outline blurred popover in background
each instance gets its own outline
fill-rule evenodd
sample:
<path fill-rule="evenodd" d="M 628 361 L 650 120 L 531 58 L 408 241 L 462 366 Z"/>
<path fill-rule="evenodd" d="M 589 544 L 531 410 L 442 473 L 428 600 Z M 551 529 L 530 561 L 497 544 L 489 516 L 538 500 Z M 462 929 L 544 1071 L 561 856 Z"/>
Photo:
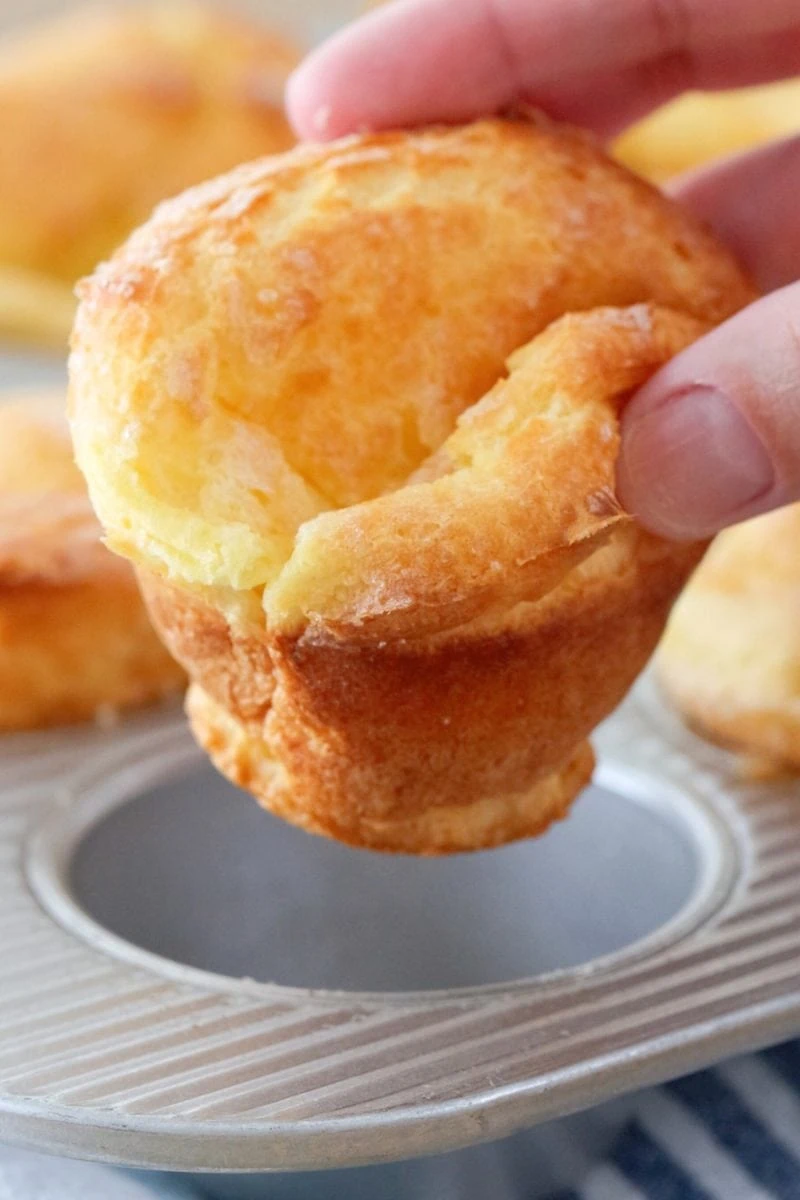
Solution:
<path fill-rule="evenodd" d="M 109 253 L 164 198 L 244 161 L 287 148 L 294 141 L 283 112 L 282 87 L 298 56 L 293 47 L 254 22 L 184 0 L 164 0 L 132 6 L 79 7 L 58 18 L 7 37 L 0 48 L 0 332 L 65 346 L 74 311 L 72 285 Z"/>
<path fill-rule="evenodd" d="M 763 86 L 715 93 L 689 92 L 661 108 L 625 132 L 615 143 L 616 156 L 632 169 L 656 182 L 662 183 L 683 172 L 702 165 L 713 159 L 748 150 L 767 142 L 800 133 L 800 80 L 796 79 Z"/>
<path fill-rule="evenodd" d="M 694 727 L 711 738 L 765 761 L 800 771 L 800 505 L 794 505 L 726 531 L 717 538 L 699 570 L 675 608 L 657 660 L 663 686 Z"/>
<path fill-rule="evenodd" d="M 149 622 L 131 567 L 102 546 L 100 527 L 90 505 L 83 478 L 74 464 L 63 391 L 0 397 L 0 731 L 21 730 L 111 716 L 117 710 L 154 701 L 182 688 L 185 676 L 157 638 Z"/>

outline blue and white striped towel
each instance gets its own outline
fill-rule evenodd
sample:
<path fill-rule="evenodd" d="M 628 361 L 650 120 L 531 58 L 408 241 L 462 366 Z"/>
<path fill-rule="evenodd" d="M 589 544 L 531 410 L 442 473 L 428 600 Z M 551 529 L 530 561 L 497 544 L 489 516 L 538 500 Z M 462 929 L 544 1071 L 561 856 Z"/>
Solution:
<path fill-rule="evenodd" d="M 552 1200 L 800 1200 L 800 1041 L 735 1060 L 640 1095 L 631 1118 L 606 1159 L 592 1167 L 579 1189 L 561 1193 Z M 131 1176 L 123 1172 L 9 1150 L 0 1154 L 0 1200 L 204 1200 L 206 1193 L 175 1177 Z M 476 1192 L 462 1175 L 447 1180 L 439 1173 L 432 1188 L 415 1188 L 406 1200 L 495 1200 L 496 1195 L 511 1196 L 506 1180 L 492 1193 L 485 1175 Z M 527 1200 L 531 1193 L 521 1182 L 512 1200 Z M 264 1181 L 257 1200 L 271 1200 L 270 1184 Z M 314 1189 L 307 1192 L 307 1200 L 327 1200 Z"/>
<path fill-rule="evenodd" d="M 800 1200 L 800 1042 L 793 1042 L 758 1054 L 740 1058 L 642 1094 L 631 1120 L 606 1160 L 592 1169 L 580 1189 L 562 1194 L 557 1200 Z"/>

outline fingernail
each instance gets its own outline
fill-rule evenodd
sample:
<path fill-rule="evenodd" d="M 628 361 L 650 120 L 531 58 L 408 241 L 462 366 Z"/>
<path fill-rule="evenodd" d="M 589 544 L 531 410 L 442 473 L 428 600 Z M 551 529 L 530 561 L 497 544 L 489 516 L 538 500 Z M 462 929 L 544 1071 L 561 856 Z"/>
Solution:
<path fill-rule="evenodd" d="M 623 424 L 623 439 L 618 472 L 619 494 L 625 506 L 651 530 L 676 539 L 709 537 L 723 527 L 751 515 L 750 510 L 774 485 L 776 475 L 765 445 L 740 409 L 726 395 L 711 387 L 698 387 L 675 395 L 639 412 L 634 400 Z"/>

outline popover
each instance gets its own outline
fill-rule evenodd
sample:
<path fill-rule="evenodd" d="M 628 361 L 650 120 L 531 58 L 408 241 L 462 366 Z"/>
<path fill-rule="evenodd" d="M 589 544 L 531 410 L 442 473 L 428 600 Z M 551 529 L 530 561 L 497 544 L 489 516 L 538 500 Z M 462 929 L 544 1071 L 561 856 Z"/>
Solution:
<path fill-rule="evenodd" d="M 609 160 L 585 135 L 532 118 L 354 137 L 253 163 L 165 205 L 82 289 L 71 363 L 71 409 L 77 456 L 112 547 L 136 562 L 156 623 L 194 681 L 188 708 L 195 732 L 222 771 L 275 812 L 308 829 L 358 846 L 421 853 L 444 853 L 491 846 L 540 832 L 562 815 L 592 774 L 588 734 L 617 705 L 657 644 L 668 610 L 703 548 L 669 543 L 645 532 L 621 509 L 614 490 L 620 406 L 664 361 L 749 300 L 753 290 L 728 253 L 658 192 Z"/>
<path fill-rule="evenodd" d="M 298 56 L 292 47 L 258 25 L 186 0 L 160 0 L 139 5 L 77 8 L 60 17 L 5 39 L 0 55 L 0 329 L 65 345 L 74 312 L 73 283 L 103 258 L 165 198 L 241 162 L 291 146 L 293 138 L 283 112 L 282 87 Z"/>
<path fill-rule="evenodd" d="M 704 562 L 674 609 L 657 661 L 662 684 L 691 724 L 707 737 L 774 764 L 800 770 L 800 505 L 793 505 L 725 531 L 715 540 Z"/>
<path fill-rule="evenodd" d="M 186 678 L 151 628 L 131 566 L 102 546 L 100 527 L 89 503 L 83 478 L 74 464 L 63 391 L 1 398 L 0 403 L 0 731 L 23 730 L 110 716 L 117 710 L 150 702 L 181 689 Z"/>

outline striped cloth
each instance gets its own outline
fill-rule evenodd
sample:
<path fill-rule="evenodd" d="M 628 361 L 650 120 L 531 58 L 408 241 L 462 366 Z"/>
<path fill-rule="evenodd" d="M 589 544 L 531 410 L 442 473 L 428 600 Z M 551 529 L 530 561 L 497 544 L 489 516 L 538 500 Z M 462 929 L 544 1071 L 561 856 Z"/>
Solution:
<path fill-rule="evenodd" d="M 580 1188 L 563 1193 L 555 1200 L 800 1200 L 800 1042 L 794 1042 L 754 1055 L 743 1057 L 642 1094 L 633 1116 L 605 1161 L 592 1168 Z"/>

